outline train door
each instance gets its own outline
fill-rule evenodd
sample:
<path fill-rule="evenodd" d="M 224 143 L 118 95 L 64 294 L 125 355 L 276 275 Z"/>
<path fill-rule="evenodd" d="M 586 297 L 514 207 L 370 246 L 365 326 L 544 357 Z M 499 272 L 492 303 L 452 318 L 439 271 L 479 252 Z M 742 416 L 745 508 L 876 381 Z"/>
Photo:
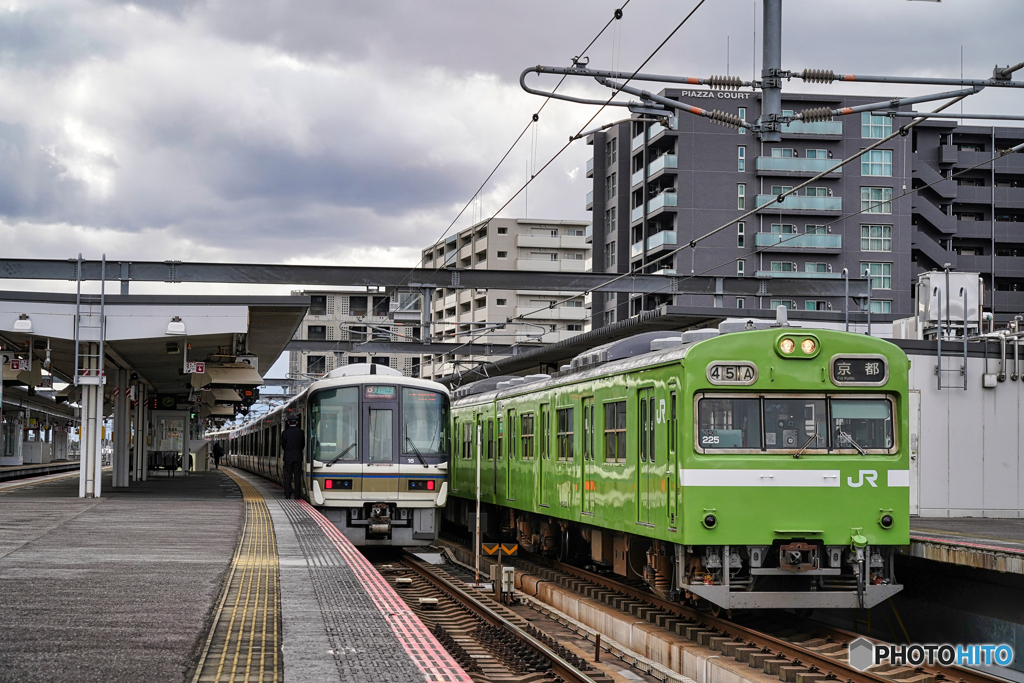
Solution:
<path fill-rule="evenodd" d="M 594 515 L 594 483 L 593 479 L 595 467 L 594 458 L 594 398 L 590 396 L 582 399 L 582 460 L 581 473 L 582 477 L 581 512 L 588 515 Z"/>
<path fill-rule="evenodd" d="M 549 465 L 551 434 L 550 404 L 542 404 L 539 409 L 539 422 L 540 426 L 539 445 L 539 452 L 537 456 L 537 482 L 538 488 L 536 500 L 539 506 L 549 507 L 546 476 Z"/>
<path fill-rule="evenodd" d="M 673 381 L 670 385 L 673 390 L 669 392 L 667 422 L 667 463 L 665 469 L 667 484 L 668 504 L 667 508 L 668 522 L 669 527 L 675 528 L 678 512 L 679 480 L 678 475 L 680 455 L 679 433 L 678 426 L 679 422 L 678 415 L 678 392 Z"/>
<path fill-rule="evenodd" d="M 397 496 L 399 489 L 399 479 L 398 464 L 395 454 L 401 443 L 401 429 L 399 404 L 394 386 L 376 386 L 366 385 L 364 389 L 364 402 L 362 408 L 362 431 L 366 436 L 362 443 L 363 498 L 376 500 L 383 498 L 392 499 Z M 460 438 L 456 433 L 452 438 Z"/>
<path fill-rule="evenodd" d="M 506 451 L 507 457 L 505 463 L 505 482 L 506 501 L 515 501 L 515 493 L 513 489 L 513 478 L 512 473 L 517 447 L 516 412 L 513 408 L 507 412 L 507 428 L 508 432 L 507 437 Z"/>
<path fill-rule="evenodd" d="M 657 487 L 660 483 L 657 471 L 655 433 L 656 416 L 655 393 L 653 387 L 638 390 L 638 405 L 639 427 L 637 434 L 639 440 L 638 447 L 637 481 L 638 503 L 637 520 L 641 523 L 652 524 L 651 509 L 656 497 Z"/>
<path fill-rule="evenodd" d="M 504 444 L 504 420 L 499 411 L 496 416 L 495 436 L 496 440 L 496 448 L 494 466 L 494 488 L 495 502 L 497 503 L 499 492 L 499 484 L 501 480 L 500 476 L 503 465 L 503 458 L 505 457 Z"/>

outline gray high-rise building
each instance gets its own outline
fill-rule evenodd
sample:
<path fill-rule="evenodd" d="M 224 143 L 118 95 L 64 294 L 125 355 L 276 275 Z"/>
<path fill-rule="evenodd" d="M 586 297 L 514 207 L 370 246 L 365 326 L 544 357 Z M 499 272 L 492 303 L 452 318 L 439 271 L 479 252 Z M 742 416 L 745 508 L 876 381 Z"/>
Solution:
<path fill-rule="evenodd" d="M 1024 231 L 1013 224 L 1024 220 L 1024 156 L 1012 155 L 954 178 L 954 174 L 1024 140 L 1024 129 L 959 126 L 953 121 L 928 120 L 779 203 L 775 197 L 883 138 L 911 119 L 862 114 L 827 121 L 785 125 L 780 143 L 764 143 L 749 130 L 722 127 L 700 117 L 684 115 L 669 120 L 669 126 L 633 118 L 587 138 L 595 151 L 586 173 L 595 180 L 586 207 L 593 212 L 593 271 L 762 277 L 841 278 L 845 268 L 851 277 L 869 271 L 874 289 L 872 312 L 911 316 L 917 273 L 949 265 L 954 269 L 982 272 L 989 306 L 994 275 L 997 313 L 1024 311 L 1024 257 Z M 593 324 L 599 326 L 665 303 L 713 307 L 712 296 L 594 295 Z M 661 95 L 755 121 L 760 115 L 759 93 L 667 89 Z M 725 297 L 720 306 L 770 309 L 780 304 L 804 310 L 843 310 L 844 300 L 810 295 L 805 298 Z M 784 112 L 821 107 L 838 108 L 880 101 L 885 97 L 790 94 L 783 97 Z M 718 228 L 717 234 L 674 255 L 672 251 Z M 739 221 L 740 215 L 764 203 L 771 208 Z M 909 189 L 933 183 L 930 188 L 903 196 Z"/>

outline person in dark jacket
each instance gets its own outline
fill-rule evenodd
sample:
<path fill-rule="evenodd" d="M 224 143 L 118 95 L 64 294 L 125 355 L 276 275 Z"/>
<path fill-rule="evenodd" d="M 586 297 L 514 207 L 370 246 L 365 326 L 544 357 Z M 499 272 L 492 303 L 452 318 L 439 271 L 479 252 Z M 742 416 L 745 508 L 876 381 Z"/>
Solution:
<path fill-rule="evenodd" d="M 219 463 L 224 454 L 223 448 L 219 442 L 214 442 L 212 450 L 212 454 L 214 462 L 214 467 L 219 470 Z"/>
<path fill-rule="evenodd" d="M 303 450 L 305 446 L 305 435 L 298 425 L 299 421 L 298 416 L 292 415 L 287 418 L 287 427 L 281 432 L 280 443 L 283 453 L 284 475 L 284 490 L 285 498 L 299 498 L 301 469 L 303 460 Z"/>

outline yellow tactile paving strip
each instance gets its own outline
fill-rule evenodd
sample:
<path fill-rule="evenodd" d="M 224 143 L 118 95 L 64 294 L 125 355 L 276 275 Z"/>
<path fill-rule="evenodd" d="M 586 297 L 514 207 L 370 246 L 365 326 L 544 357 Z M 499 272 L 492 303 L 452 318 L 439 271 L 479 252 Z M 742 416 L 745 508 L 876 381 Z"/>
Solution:
<path fill-rule="evenodd" d="M 232 477 L 241 490 L 246 509 L 243 532 L 233 558 L 226 587 L 220 598 L 210 633 L 205 644 L 192 683 L 240 683 L 275 682 L 283 680 L 283 664 L 281 654 L 280 591 L 277 545 L 271 518 L 265 500 L 255 488 L 226 468 L 225 473 Z"/>

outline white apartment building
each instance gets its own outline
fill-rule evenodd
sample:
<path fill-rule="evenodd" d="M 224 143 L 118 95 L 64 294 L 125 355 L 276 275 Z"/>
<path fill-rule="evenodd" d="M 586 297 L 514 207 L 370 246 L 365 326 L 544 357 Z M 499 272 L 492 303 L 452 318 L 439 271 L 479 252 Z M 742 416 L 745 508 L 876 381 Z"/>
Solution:
<path fill-rule="evenodd" d="M 432 340 L 459 343 L 470 342 L 500 344 L 531 343 L 553 343 L 590 329 L 590 313 L 581 294 L 566 301 L 572 292 L 456 289 L 437 289 L 431 302 Z M 422 251 L 422 268 L 442 268 L 447 267 L 545 272 L 583 272 L 590 269 L 591 245 L 586 235 L 589 226 L 587 222 L 563 220 L 496 218 L 472 226 Z M 492 358 L 451 353 L 443 356 L 423 356 L 420 371 L 423 378 L 441 378 Z M 506 320 L 524 315 L 525 319 L 500 327 Z"/>

